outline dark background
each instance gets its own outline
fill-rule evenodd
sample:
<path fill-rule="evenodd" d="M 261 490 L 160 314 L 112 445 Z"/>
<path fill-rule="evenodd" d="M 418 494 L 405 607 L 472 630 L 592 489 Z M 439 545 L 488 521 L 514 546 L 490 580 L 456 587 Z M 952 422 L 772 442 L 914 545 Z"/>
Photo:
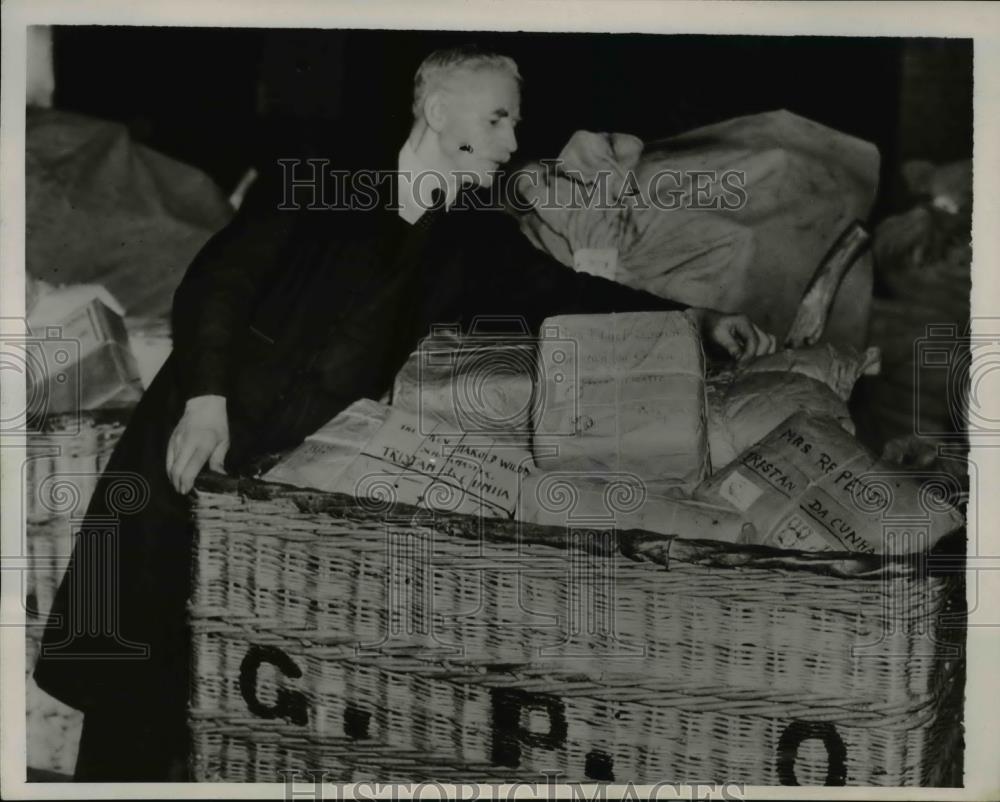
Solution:
<path fill-rule="evenodd" d="M 56 107 L 126 123 L 136 139 L 209 172 L 227 192 L 250 165 L 294 151 L 302 141 L 331 142 L 346 148 L 401 142 L 409 127 L 413 75 L 422 58 L 434 48 L 472 41 L 515 57 L 524 78 L 519 158 L 555 156 L 574 129 L 629 132 L 649 141 L 741 114 L 783 108 L 876 143 L 882 155 L 882 190 L 877 211 L 899 205 L 898 167 L 903 160 L 922 157 L 939 163 L 972 156 L 972 40 L 798 37 L 702 36 L 340 30 L 293 30 L 74 26 L 54 29 Z"/>

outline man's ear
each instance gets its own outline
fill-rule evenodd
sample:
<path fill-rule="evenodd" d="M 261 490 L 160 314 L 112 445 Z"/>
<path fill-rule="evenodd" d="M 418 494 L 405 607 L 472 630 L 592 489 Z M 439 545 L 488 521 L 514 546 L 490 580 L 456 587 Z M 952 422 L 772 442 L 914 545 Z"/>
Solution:
<path fill-rule="evenodd" d="M 441 90 L 437 90 L 428 94 L 424 102 L 424 113 L 425 119 L 429 127 L 436 132 L 440 132 L 445 126 L 448 116 L 448 99 L 445 93 Z"/>

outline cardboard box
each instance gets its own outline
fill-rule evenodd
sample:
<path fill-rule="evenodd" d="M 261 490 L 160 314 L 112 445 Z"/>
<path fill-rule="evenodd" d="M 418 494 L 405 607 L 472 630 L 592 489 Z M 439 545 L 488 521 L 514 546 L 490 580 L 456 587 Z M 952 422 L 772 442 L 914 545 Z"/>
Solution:
<path fill-rule="evenodd" d="M 172 339 L 169 320 L 162 318 L 126 318 L 125 323 L 128 331 L 130 348 L 136 360 L 143 389 L 149 386 L 171 353 L 172 347 Z"/>
<path fill-rule="evenodd" d="M 27 377 L 29 407 L 35 414 L 48 415 L 107 407 L 128 406 L 138 402 L 143 390 L 138 366 L 129 346 L 129 337 L 122 317 L 96 297 L 82 306 L 61 308 L 51 303 L 45 313 L 29 318 L 30 340 L 25 344 L 30 353 Z"/>

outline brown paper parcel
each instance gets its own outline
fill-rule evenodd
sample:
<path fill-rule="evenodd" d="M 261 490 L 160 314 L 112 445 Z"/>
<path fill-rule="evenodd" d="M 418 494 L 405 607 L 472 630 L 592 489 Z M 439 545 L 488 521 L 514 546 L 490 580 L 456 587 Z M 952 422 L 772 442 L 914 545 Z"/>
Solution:
<path fill-rule="evenodd" d="M 535 462 L 542 468 L 602 473 L 631 473 L 649 481 L 674 481 L 679 485 L 693 487 L 707 472 L 704 358 L 698 331 L 687 315 L 678 311 L 595 315 L 573 315 L 550 318 L 543 323 L 539 345 L 540 368 L 537 387 L 543 395 L 533 408 Z"/>
<path fill-rule="evenodd" d="M 743 513 L 756 529 L 755 542 L 780 548 L 811 551 L 912 552 L 931 547 L 939 538 L 961 526 L 962 519 L 958 512 L 944 501 L 946 476 L 911 474 L 877 460 L 832 418 L 800 412 L 790 417 L 698 488 L 695 497 L 711 503 L 728 503 Z"/>
<path fill-rule="evenodd" d="M 314 433 L 263 476 L 263 480 L 301 487 L 332 491 L 337 487 L 340 477 L 357 458 L 366 444 L 372 439 L 389 417 L 392 411 L 389 407 L 374 400 L 362 399 L 353 403 Z"/>
<path fill-rule="evenodd" d="M 845 431 L 854 435 L 855 428 L 846 404 L 826 384 L 801 374 L 789 371 L 784 373 L 776 372 L 746 372 L 730 381 L 709 377 L 707 385 L 708 438 L 712 468 L 726 466 L 792 414 L 802 411 L 833 417 Z"/>
<path fill-rule="evenodd" d="M 530 441 L 530 409 L 532 404 L 536 353 L 535 338 L 519 337 L 463 337 L 452 334 L 439 334 L 424 339 L 396 375 L 392 396 L 392 407 L 418 415 L 425 425 L 440 425 L 437 431 L 468 435 L 477 439 L 488 438 L 527 445 Z"/>
<path fill-rule="evenodd" d="M 558 471 L 554 472 L 537 472 L 524 478 L 518 501 L 517 519 L 527 523 L 581 529 L 637 529 L 685 538 L 710 539 L 734 543 L 746 538 L 744 530 L 745 519 L 729 505 L 712 504 L 684 498 L 670 492 L 671 488 L 646 483 L 629 474 L 596 476 Z"/>
<path fill-rule="evenodd" d="M 535 469 L 528 449 L 482 440 L 469 442 L 461 436 L 424 429 L 415 415 L 365 399 L 350 406 L 313 435 L 265 475 L 263 479 L 370 499 L 379 504 L 405 503 L 431 509 L 502 518 L 513 518 L 520 482 Z"/>
<path fill-rule="evenodd" d="M 363 448 L 361 453 L 339 478 L 332 490 L 382 502 L 401 502 L 429 509 L 463 513 L 488 518 L 512 518 L 515 512 L 518 492 L 522 477 L 530 474 L 534 467 L 530 452 L 526 449 L 479 439 L 470 441 L 445 429 L 445 434 L 422 430 L 416 415 L 394 409 L 386 422 Z"/>
<path fill-rule="evenodd" d="M 42 298 L 27 321 L 31 333 L 27 344 L 33 347 L 35 357 L 28 365 L 38 365 L 39 370 L 29 371 L 26 377 L 28 397 L 42 399 L 43 403 L 28 411 L 51 415 L 101 408 L 128 407 L 137 403 L 143 392 L 139 368 L 129 344 L 129 336 L 122 316 L 104 301 L 116 302 L 100 295 L 79 305 L 74 304 L 74 287 L 59 289 Z M 86 295 L 89 287 L 80 287 L 81 295 Z"/>

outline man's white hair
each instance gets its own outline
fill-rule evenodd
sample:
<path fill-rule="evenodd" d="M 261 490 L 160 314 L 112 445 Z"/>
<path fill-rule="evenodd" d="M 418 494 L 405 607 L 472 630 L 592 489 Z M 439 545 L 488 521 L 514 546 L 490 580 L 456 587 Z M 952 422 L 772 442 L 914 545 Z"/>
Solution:
<path fill-rule="evenodd" d="M 521 77 L 517 66 L 511 57 L 481 50 L 474 45 L 464 45 L 459 47 L 437 50 L 426 57 L 416 72 L 414 82 L 414 96 L 412 109 L 415 120 L 419 120 L 423 113 L 424 104 L 429 94 L 444 87 L 449 79 L 461 71 L 495 70 L 505 72 L 515 79 L 520 87 Z"/>

